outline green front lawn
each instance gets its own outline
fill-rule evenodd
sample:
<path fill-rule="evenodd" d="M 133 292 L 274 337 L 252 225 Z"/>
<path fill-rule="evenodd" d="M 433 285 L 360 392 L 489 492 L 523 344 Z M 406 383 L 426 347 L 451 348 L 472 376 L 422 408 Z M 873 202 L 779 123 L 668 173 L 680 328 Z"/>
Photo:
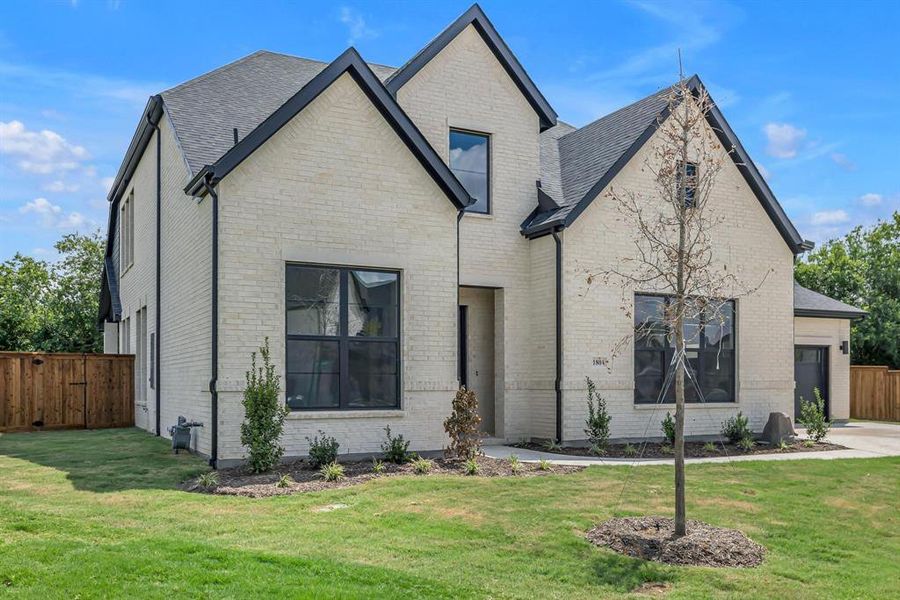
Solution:
<path fill-rule="evenodd" d="M 824 460 L 688 465 L 688 517 L 742 530 L 770 550 L 764 566 L 751 570 L 673 567 L 626 558 L 588 545 L 582 533 L 593 524 L 614 514 L 671 514 L 672 479 L 669 467 L 635 467 L 619 504 L 628 467 L 593 467 L 577 474 L 525 478 L 397 477 L 332 491 L 264 499 L 200 495 L 178 491 L 175 483 L 204 470 L 203 461 L 187 455 L 172 456 L 167 443 L 136 429 L 0 435 L 0 597 L 245 597 L 570 598 L 635 597 L 633 591 L 649 581 L 663 583 L 666 597 L 886 598 L 900 595 L 897 558 L 900 554 L 900 459 Z M 338 502 L 349 507 L 324 513 L 316 510 Z"/>

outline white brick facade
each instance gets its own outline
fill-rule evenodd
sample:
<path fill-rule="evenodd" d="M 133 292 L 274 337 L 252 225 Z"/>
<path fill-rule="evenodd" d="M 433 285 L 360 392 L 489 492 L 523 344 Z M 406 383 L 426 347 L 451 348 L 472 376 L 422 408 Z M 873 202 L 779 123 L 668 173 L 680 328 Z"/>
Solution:
<path fill-rule="evenodd" d="M 457 225 L 458 211 L 355 80 L 344 73 L 219 182 L 218 457 L 229 463 L 245 456 L 239 437 L 244 379 L 252 353 L 267 339 L 285 388 L 285 268 L 290 262 L 398 270 L 401 283 L 401 407 L 395 410 L 291 412 L 282 439 L 288 457 L 306 454 L 309 438 L 321 429 L 339 440 L 342 453 L 379 453 L 385 425 L 410 440 L 413 451 L 437 450 L 447 445 L 443 427 L 457 383 L 457 304 L 473 306 L 469 340 L 476 355 L 469 367 L 488 374 L 478 384 L 483 399 L 493 403 L 494 436 L 509 441 L 556 435 L 556 241 L 548 235 L 528 241 L 519 228 L 538 203 L 535 182 L 540 179 L 539 116 L 475 28 L 469 24 L 397 91 L 396 100 L 441 159 L 448 162 L 451 127 L 490 135 L 490 215 L 466 214 Z M 722 420 L 741 410 L 750 417 L 752 428 L 760 431 L 770 411 L 793 412 L 793 353 L 795 325 L 798 340 L 824 340 L 831 347 L 849 334 L 845 320 L 793 319 L 793 254 L 736 167 L 727 158 L 711 203 L 725 219 L 714 234 L 715 260 L 749 283 L 766 282 L 756 293 L 736 300 L 737 403 L 688 407 L 686 425 L 689 436 L 717 434 Z M 632 253 L 633 233 L 623 228 L 615 210 L 602 194 L 562 233 L 562 438 L 569 441 L 584 439 L 585 377 L 590 375 L 611 407 L 613 438 L 656 437 L 665 411 L 634 405 L 633 349 L 629 346 L 613 358 L 611 348 L 632 330 L 632 320 L 621 311 L 623 291 L 596 284 L 587 290 L 586 275 Z M 191 199 L 183 191 L 191 175 L 168 115 L 160 121 L 162 156 L 160 423 L 163 431 L 180 416 L 206 424 L 194 434 L 196 450 L 211 455 L 212 198 Z M 156 334 L 156 137 L 152 137 L 124 194 L 135 194 L 135 263 L 119 275 L 124 324 L 134 330 L 136 311 L 146 306 L 148 334 Z M 641 169 L 649 154 L 649 143 L 614 178 L 612 186 L 648 192 L 652 175 Z M 837 419 L 847 412 L 848 358 L 832 350 L 832 411 Z M 136 411 L 138 427 L 155 429 L 154 391 Z M 116 332 L 110 327 L 107 348 L 112 348 Z"/>

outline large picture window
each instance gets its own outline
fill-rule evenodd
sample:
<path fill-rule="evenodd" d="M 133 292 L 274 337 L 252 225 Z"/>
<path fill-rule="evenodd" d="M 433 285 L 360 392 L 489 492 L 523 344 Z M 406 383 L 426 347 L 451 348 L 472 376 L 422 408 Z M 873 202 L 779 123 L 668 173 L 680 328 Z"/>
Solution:
<path fill-rule="evenodd" d="M 451 170 L 475 202 L 466 208 L 467 212 L 490 214 L 490 180 L 489 173 L 490 139 L 488 135 L 451 129 L 449 143 L 450 152 L 449 165 Z"/>
<path fill-rule="evenodd" d="M 321 266 L 288 265 L 286 271 L 286 399 L 289 407 L 296 410 L 341 409 L 351 410 L 393 408 L 399 408 L 400 364 L 400 285 L 398 272 Z"/>
<path fill-rule="evenodd" d="M 685 391 L 685 402 L 735 402 L 735 371 L 734 302 L 729 300 L 714 310 L 702 311 L 698 317 L 686 320 L 684 327 L 687 362 L 696 378 L 703 396 L 699 397 L 695 386 L 686 378 Z M 663 318 L 665 309 L 672 300 L 666 296 L 654 295 L 636 295 L 634 316 L 635 334 L 635 404 L 658 403 L 667 372 L 673 358 L 675 347 L 674 332 L 670 331 Z M 675 387 L 673 382 L 662 401 L 666 403 L 675 403 Z"/>

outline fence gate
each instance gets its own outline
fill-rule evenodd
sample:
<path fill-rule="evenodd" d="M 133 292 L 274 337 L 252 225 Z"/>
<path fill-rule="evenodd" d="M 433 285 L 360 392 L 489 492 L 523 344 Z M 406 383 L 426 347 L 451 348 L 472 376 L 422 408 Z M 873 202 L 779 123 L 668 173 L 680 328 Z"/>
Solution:
<path fill-rule="evenodd" d="M 133 355 L 119 355 L 51 353 L 22 353 L 0 352 L 0 432 L 54 429 L 124 427 L 134 425 L 134 384 Z"/>

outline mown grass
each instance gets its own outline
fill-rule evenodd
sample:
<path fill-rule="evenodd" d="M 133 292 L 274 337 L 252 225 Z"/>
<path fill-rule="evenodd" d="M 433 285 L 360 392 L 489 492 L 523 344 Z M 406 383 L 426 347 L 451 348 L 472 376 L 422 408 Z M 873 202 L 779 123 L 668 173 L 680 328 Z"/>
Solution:
<path fill-rule="evenodd" d="M 642 583 L 662 583 L 666 598 L 884 598 L 900 596 L 897 562 L 900 551 L 900 459 L 819 460 L 688 465 L 689 517 L 743 530 L 770 550 L 764 566 L 752 570 L 673 567 L 631 559 L 590 546 L 582 537 L 586 528 L 614 514 L 671 514 L 671 468 L 635 467 L 623 492 L 628 467 L 593 467 L 574 475 L 495 479 L 435 476 L 390 478 L 339 490 L 257 500 L 186 493 L 175 489 L 177 483 L 206 469 L 202 461 L 188 455 L 173 456 L 165 442 L 135 429 L 0 435 L 0 596 L 16 598 L 198 597 L 427 598 L 594 598 L 640 597 Z M 315 509 L 334 503 L 347 504 L 347 508 L 321 513 Z"/>

